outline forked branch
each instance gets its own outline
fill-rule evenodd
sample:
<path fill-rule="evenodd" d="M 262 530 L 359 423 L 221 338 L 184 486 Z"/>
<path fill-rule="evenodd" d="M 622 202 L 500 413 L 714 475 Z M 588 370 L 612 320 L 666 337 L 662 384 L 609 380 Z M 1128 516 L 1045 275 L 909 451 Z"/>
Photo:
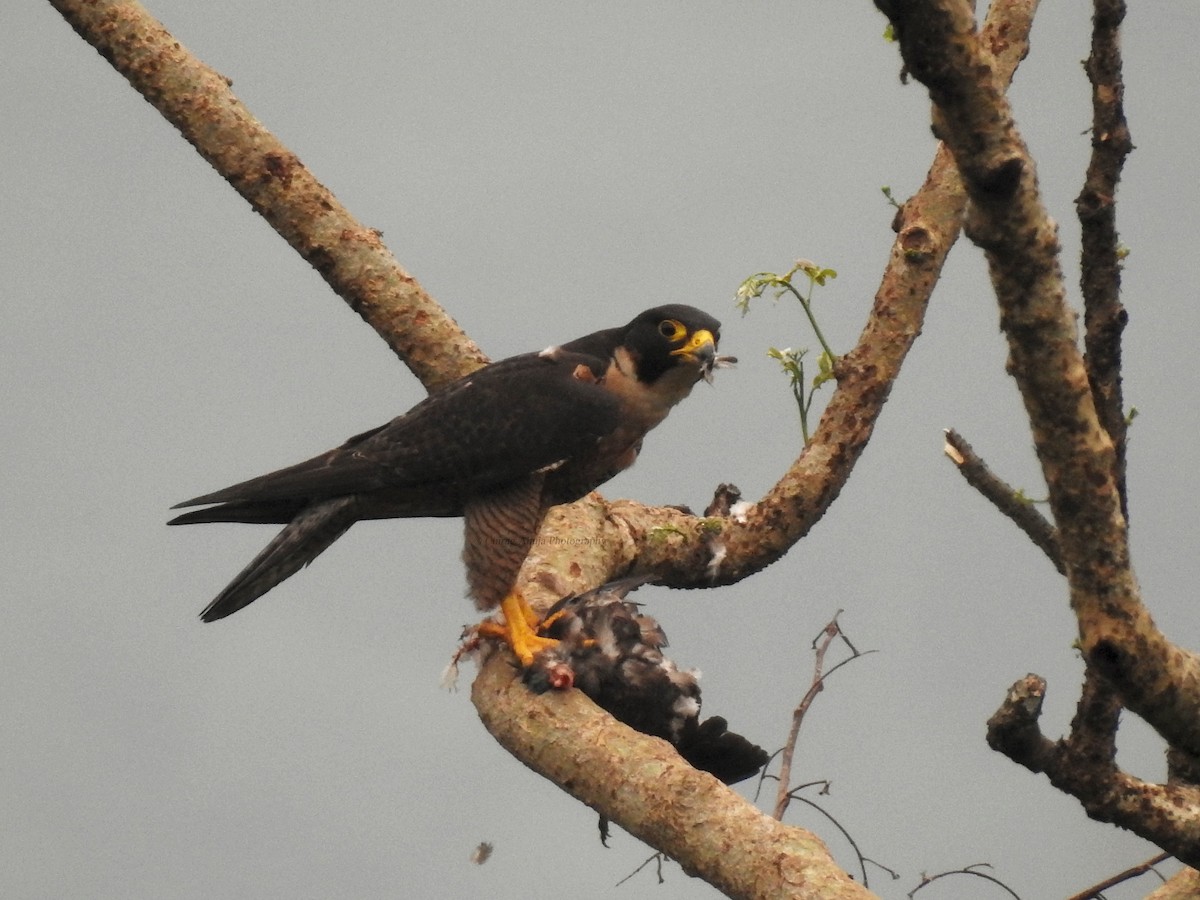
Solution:
<path fill-rule="evenodd" d="M 1130 562 L 1124 503 L 1124 466 L 1114 440 L 1123 443 L 1123 430 L 1105 424 L 1119 405 L 1119 307 L 1115 269 L 1107 272 L 1111 282 L 1089 301 L 1094 314 L 1105 321 L 1087 364 L 1079 350 L 1074 314 L 1066 304 L 1055 223 L 1042 205 L 1033 162 L 1016 128 L 999 77 L 989 76 L 991 63 L 974 28 L 972 8 L 965 0 L 914 0 L 900 4 L 878 0 L 892 18 L 907 69 L 930 90 L 937 129 L 958 160 L 971 201 L 966 232 L 986 253 L 1009 348 L 1009 367 L 1023 399 L 1050 500 L 1089 678 L 1079 707 L 1090 714 L 1075 725 L 1069 748 L 1080 751 L 1082 735 L 1092 731 L 1091 749 L 1110 744 L 1120 705 L 1138 713 L 1187 759 L 1200 757 L 1200 659 L 1166 640 L 1144 607 Z M 1060 767 L 1057 785 L 1079 797 L 1091 815 L 1125 825 L 1166 848 L 1193 855 L 1200 844 L 1200 817 L 1193 814 L 1195 798 L 1178 784 L 1150 785 L 1133 779 L 1101 760 L 1109 769 L 1091 786 L 1068 782 L 1070 767 Z M 1092 71 L 1116 63 L 1118 71 L 1100 75 L 1098 93 L 1116 90 L 1116 99 L 1097 102 L 1097 122 L 1111 122 L 1112 134 L 1095 136 L 1090 185 L 1102 193 L 1114 188 L 1127 142 L 1119 112 L 1119 55 L 1114 55 L 1120 4 L 1098 2 Z M 993 722 L 994 743 L 1015 759 L 1050 775 L 1059 752 L 1031 726 L 1038 707 L 1011 697 Z M 1111 210 L 1096 211 L 1092 269 L 1116 262 L 1115 231 L 1103 222 Z M 1099 771 L 1095 765 L 1078 768 L 1080 778 Z M 1092 753 L 1076 754 L 1075 762 L 1087 761 Z M 1112 206 L 1110 195 L 1099 206 Z"/>

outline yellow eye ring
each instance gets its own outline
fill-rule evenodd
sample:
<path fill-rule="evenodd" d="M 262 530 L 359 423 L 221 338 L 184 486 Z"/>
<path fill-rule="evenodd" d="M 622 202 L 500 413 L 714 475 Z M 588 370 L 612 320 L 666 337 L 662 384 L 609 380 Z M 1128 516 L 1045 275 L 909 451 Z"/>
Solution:
<path fill-rule="evenodd" d="M 671 319 L 661 321 L 657 329 L 661 335 L 673 342 L 681 340 L 687 335 L 687 330 L 685 326 L 677 320 Z"/>

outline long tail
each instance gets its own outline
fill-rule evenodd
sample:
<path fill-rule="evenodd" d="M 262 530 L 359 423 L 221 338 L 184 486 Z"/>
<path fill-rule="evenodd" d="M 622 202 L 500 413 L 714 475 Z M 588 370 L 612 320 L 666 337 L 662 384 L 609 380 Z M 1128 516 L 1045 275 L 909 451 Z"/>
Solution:
<path fill-rule="evenodd" d="M 223 618 L 243 608 L 310 563 L 351 527 L 358 518 L 357 502 L 355 496 L 346 496 L 316 503 L 301 510 L 201 613 L 202 620 L 210 622 Z"/>

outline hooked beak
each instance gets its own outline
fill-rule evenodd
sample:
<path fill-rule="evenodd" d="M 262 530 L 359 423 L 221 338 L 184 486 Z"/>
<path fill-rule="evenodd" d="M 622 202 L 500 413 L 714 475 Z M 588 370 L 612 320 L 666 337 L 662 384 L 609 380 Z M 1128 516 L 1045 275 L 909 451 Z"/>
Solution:
<path fill-rule="evenodd" d="M 706 329 L 700 329 L 693 333 L 684 345 L 672 351 L 671 355 L 681 357 L 688 362 L 695 364 L 706 381 L 711 381 L 712 371 L 717 360 L 716 353 L 716 340 L 710 331 Z"/>

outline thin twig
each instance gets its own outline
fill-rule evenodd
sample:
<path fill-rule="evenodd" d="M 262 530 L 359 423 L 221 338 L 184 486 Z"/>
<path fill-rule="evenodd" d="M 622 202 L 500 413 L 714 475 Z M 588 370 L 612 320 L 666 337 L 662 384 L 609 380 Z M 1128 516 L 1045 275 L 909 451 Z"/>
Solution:
<path fill-rule="evenodd" d="M 993 868 L 987 863 L 971 864 L 960 869 L 943 872 L 933 876 L 922 875 L 922 882 L 907 895 L 910 899 L 920 890 L 938 879 L 954 875 L 968 875 L 977 877 L 996 884 L 1014 898 L 1020 900 L 1019 895 L 998 878 L 977 870 L 982 867 Z"/>
<path fill-rule="evenodd" d="M 1141 876 L 1158 864 L 1172 858 L 1169 853 L 1163 852 L 1137 865 L 1133 866 L 1094 885 L 1077 894 L 1071 896 L 1066 900 L 1088 900 L 1099 896 L 1103 891 L 1132 878 Z"/>
<path fill-rule="evenodd" d="M 781 821 L 791 798 L 790 776 L 800 729 L 807 711 L 818 694 L 823 690 L 825 679 L 835 671 L 851 661 L 872 651 L 859 652 L 843 634 L 837 620 L 842 611 L 840 608 L 813 643 L 815 654 L 813 679 L 808 689 L 794 711 L 787 741 L 780 755 L 779 783 L 773 817 Z M 831 644 L 840 636 L 851 651 L 852 655 L 834 665 L 828 672 L 823 671 L 825 656 Z"/>
<path fill-rule="evenodd" d="M 798 794 L 799 788 L 790 793 L 791 798 L 807 805 L 819 812 L 839 831 L 852 848 L 858 860 L 862 878 L 863 887 L 869 887 L 866 865 L 867 860 L 847 829 L 843 827 L 839 821 L 820 805 L 813 801 Z"/>
<path fill-rule="evenodd" d="M 643 863 L 615 884 L 616 887 L 620 886 L 632 878 L 648 865 L 652 862 L 656 862 L 656 871 L 658 883 L 662 884 L 666 882 L 663 873 L 663 863 L 666 858 L 664 854 L 660 852 L 659 851 L 647 858 Z"/>
<path fill-rule="evenodd" d="M 831 621 L 825 626 L 818 644 L 814 644 L 815 653 L 814 674 L 810 686 L 793 712 L 792 721 L 787 740 L 781 755 L 778 791 L 773 816 L 781 821 L 790 800 L 790 777 L 798 735 L 805 715 L 816 696 L 823 688 L 823 678 L 822 673 L 825 654 L 840 630 L 836 620 L 841 611 L 840 608 Z"/>

